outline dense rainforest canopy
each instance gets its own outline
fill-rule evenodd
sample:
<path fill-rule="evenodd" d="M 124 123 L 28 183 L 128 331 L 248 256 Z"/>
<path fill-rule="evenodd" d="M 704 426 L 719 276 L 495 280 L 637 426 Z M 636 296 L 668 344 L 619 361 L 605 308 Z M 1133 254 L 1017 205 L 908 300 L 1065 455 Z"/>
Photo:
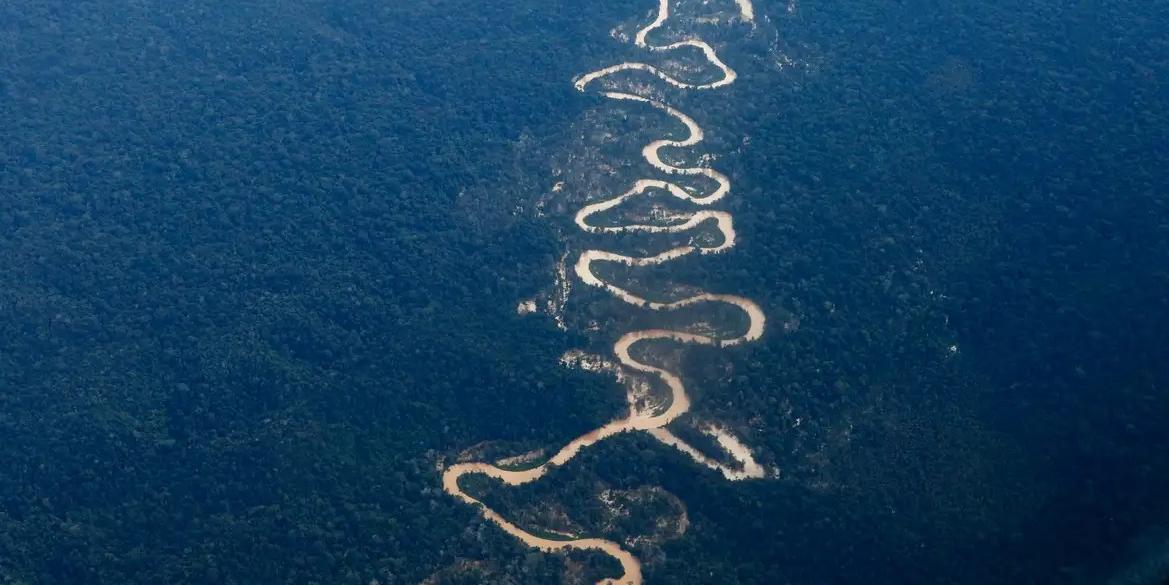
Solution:
<path fill-rule="evenodd" d="M 570 216 L 534 211 L 602 105 L 572 89 L 573 76 L 628 56 L 610 29 L 649 14 L 651 1 L 288 0 L 284 2 L 15 0 L 0 4 L 0 583 L 560 583 L 603 576 L 612 568 L 590 555 L 549 556 L 527 550 L 440 490 L 438 468 L 482 440 L 502 456 L 562 443 L 620 413 L 624 401 L 611 380 L 556 366 L 561 352 L 590 341 L 539 316 L 517 317 L 516 302 L 548 288 Z M 779 478 L 734 485 L 643 436 L 628 435 L 585 452 L 548 482 L 508 491 L 477 485 L 493 502 L 539 518 L 524 502 L 549 501 L 583 531 L 607 523 L 618 536 L 632 538 L 685 502 L 690 530 L 645 548 L 647 583 L 1154 583 L 1169 576 L 1169 240 L 1169 10 L 1156 2 L 758 1 L 759 25 L 739 42 L 720 39 L 741 80 L 725 93 L 685 97 L 686 111 L 702 119 L 721 170 L 735 177 L 739 248 L 715 261 L 672 266 L 670 277 L 751 295 L 782 325 L 750 349 L 686 353 L 698 413 L 742 431 Z M 637 516 L 613 521 L 595 503 L 596 485 L 646 496 Z M 613 147 L 637 150 L 642 112 L 611 122 L 632 137 Z"/>

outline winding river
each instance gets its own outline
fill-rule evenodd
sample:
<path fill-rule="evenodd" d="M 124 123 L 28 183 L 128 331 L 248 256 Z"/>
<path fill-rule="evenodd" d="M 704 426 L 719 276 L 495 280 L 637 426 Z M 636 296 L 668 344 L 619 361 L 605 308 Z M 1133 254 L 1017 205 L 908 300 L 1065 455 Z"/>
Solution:
<path fill-rule="evenodd" d="M 706 193 L 665 180 L 648 178 L 637 180 L 630 189 L 617 196 L 587 205 L 575 214 L 575 223 L 582 231 L 595 234 L 642 233 L 681 233 L 712 222 L 721 235 L 721 242 L 711 245 L 688 243 L 645 258 L 596 249 L 583 250 L 575 264 L 575 276 L 584 284 L 604 290 L 625 303 L 653 311 L 675 311 L 702 304 L 719 303 L 735 307 L 747 317 L 747 326 L 735 335 L 723 336 L 665 329 L 646 329 L 624 333 L 612 348 L 616 361 L 607 368 L 620 377 L 630 372 L 658 380 L 669 390 L 670 400 L 666 408 L 638 409 L 631 395 L 629 415 L 610 422 L 569 442 L 538 466 L 522 470 L 509 470 L 490 463 L 459 463 L 446 468 L 441 478 L 445 492 L 479 509 L 484 517 L 527 545 L 548 552 L 570 549 L 599 551 L 620 561 L 623 575 L 603 580 L 601 585 L 639 585 L 643 582 L 642 567 L 635 556 L 616 542 L 598 538 L 549 539 L 526 531 L 462 490 L 459 479 L 470 474 L 485 475 L 513 486 L 535 481 L 572 459 L 584 448 L 623 432 L 641 431 L 693 458 L 697 463 L 722 473 L 729 480 L 763 478 L 768 472 L 755 461 L 749 448 L 726 430 L 712 424 L 701 428 L 738 464 L 731 467 L 709 457 L 671 432 L 667 427 L 690 409 L 691 403 L 680 375 L 635 358 L 631 349 L 642 343 L 663 342 L 726 348 L 757 340 L 764 334 L 766 319 L 758 304 L 737 295 L 702 293 L 671 301 L 650 300 L 596 276 L 592 268 L 598 263 L 616 263 L 633 267 L 653 266 L 695 254 L 718 254 L 735 246 L 736 235 L 730 213 L 704 208 L 723 199 L 732 191 L 729 177 L 707 166 L 676 166 L 661 160 L 660 151 L 665 148 L 689 148 L 703 141 L 703 130 L 693 119 L 665 103 L 631 93 L 604 90 L 599 95 L 612 100 L 644 104 L 669 116 L 687 129 L 687 137 L 680 140 L 660 139 L 650 142 L 640 152 L 647 162 L 666 177 L 704 177 L 718 186 Z M 636 62 L 621 63 L 583 75 L 573 82 L 576 89 L 585 93 L 606 77 L 626 71 L 643 71 L 678 89 L 713 90 L 733 84 L 738 76 L 704 40 L 690 39 L 662 45 L 651 44 L 648 37 L 670 17 L 670 0 L 660 0 L 656 18 L 636 33 L 635 46 L 654 52 L 667 52 L 687 47 L 699 50 L 710 64 L 722 72 L 717 80 L 699 84 L 685 82 L 654 66 Z M 667 225 L 641 224 L 602 226 L 590 224 L 590 217 L 652 192 L 662 192 L 701 209 L 673 217 L 678 220 Z M 750 0 L 736 0 L 740 20 L 751 23 L 755 15 Z"/>

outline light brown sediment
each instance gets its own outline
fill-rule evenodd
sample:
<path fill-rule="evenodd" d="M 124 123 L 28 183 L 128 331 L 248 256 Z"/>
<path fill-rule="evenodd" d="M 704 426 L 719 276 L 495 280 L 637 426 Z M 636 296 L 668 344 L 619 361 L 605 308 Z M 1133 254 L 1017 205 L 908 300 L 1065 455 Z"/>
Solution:
<path fill-rule="evenodd" d="M 668 406 L 646 411 L 637 408 L 631 393 L 629 413 L 566 443 L 544 463 L 525 470 L 508 470 L 489 463 L 459 463 L 446 468 L 441 477 L 445 492 L 477 508 L 485 518 L 527 545 L 548 552 L 570 549 L 599 551 L 616 559 L 622 567 L 622 576 L 601 581 L 601 585 L 642 585 L 642 566 L 636 557 L 615 542 L 599 538 L 551 539 L 526 531 L 462 490 L 458 479 L 470 474 L 484 475 L 514 486 L 535 481 L 570 461 L 584 448 L 623 432 L 644 431 L 664 444 L 677 449 L 701 465 L 720 472 L 730 481 L 764 477 L 767 471 L 756 462 L 749 448 L 723 428 L 708 424 L 704 429 L 743 469 L 732 468 L 710 458 L 669 431 L 666 427 L 690 410 L 691 403 L 680 375 L 633 357 L 631 348 L 642 343 L 664 342 L 715 347 L 731 347 L 759 339 L 765 331 L 766 317 L 755 302 L 737 295 L 701 293 L 668 302 L 644 298 L 599 277 L 592 271 L 594 262 L 611 262 L 633 267 L 654 266 L 693 254 L 717 254 L 732 248 L 737 240 L 732 218 L 726 211 L 704 209 L 670 216 L 675 221 L 666 225 L 636 224 L 617 226 L 594 226 L 588 222 L 592 216 L 655 190 L 665 192 L 679 200 L 702 207 L 723 200 L 732 191 L 729 177 L 707 166 L 675 166 L 660 159 L 662 148 L 688 148 L 703 141 L 703 130 L 693 118 L 658 100 L 620 91 L 603 91 L 599 94 L 608 99 L 645 104 L 668 115 L 686 127 L 688 136 L 680 140 L 655 139 L 641 149 L 642 156 L 656 170 L 668 176 L 705 177 L 718 185 L 710 192 L 699 192 L 665 180 L 644 178 L 620 195 L 584 206 L 574 217 L 576 225 L 585 232 L 603 234 L 631 232 L 654 233 L 680 233 L 712 222 L 723 238 L 717 245 L 683 245 L 644 258 L 596 249 L 583 250 L 575 265 L 575 276 L 588 286 L 599 288 L 628 304 L 656 311 L 677 311 L 708 302 L 735 306 L 748 318 L 747 327 L 735 336 L 725 337 L 666 329 L 646 329 L 624 333 L 613 346 L 614 361 L 580 352 L 566 352 L 561 362 L 590 371 L 612 372 L 620 381 L 627 370 L 658 379 L 669 391 Z M 727 86 L 736 81 L 737 73 L 720 59 L 711 45 L 695 38 L 662 45 L 652 45 L 647 38 L 670 17 L 670 0 L 658 0 L 658 12 L 653 22 L 636 32 L 635 45 L 657 53 L 691 47 L 700 51 L 708 62 L 721 71 L 721 78 L 707 83 L 687 83 L 649 64 L 628 61 L 583 75 L 573 82 L 577 90 L 586 91 L 592 83 L 622 71 L 646 72 L 679 89 L 709 90 Z M 751 22 L 754 16 L 751 0 L 736 0 L 742 21 Z M 562 259 L 558 275 L 558 293 L 569 290 Z M 563 307 L 564 299 L 559 296 L 548 305 L 562 329 L 563 318 L 552 306 Z M 523 314 L 529 306 L 522 303 L 518 310 Z"/>

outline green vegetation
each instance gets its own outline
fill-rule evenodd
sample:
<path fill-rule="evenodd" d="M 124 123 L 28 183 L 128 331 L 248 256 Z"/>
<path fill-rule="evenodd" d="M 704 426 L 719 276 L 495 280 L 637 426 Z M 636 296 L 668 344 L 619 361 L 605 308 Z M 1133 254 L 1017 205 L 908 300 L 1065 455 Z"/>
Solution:
<path fill-rule="evenodd" d="M 566 243 L 569 206 L 534 207 L 584 145 L 616 162 L 630 160 L 661 120 L 638 108 L 616 109 L 572 90 L 572 76 L 631 56 L 608 30 L 649 10 L 645 2 L 552 3 L 463 1 L 115 2 L 22 0 L 0 5 L 0 583 L 423 583 L 591 583 L 615 570 L 599 555 L 545 555 L 526 550 L 441 490 L 436 466 L 481 440 L 554 447 L 624 411 L 624 398 L 609 379 L 555 366 L 564 349 L 604 347 L 605 334 L 653 317 L 577 294 L 567 308 L 572 319 L 598 321 L 602 334 L 562 333 L 546 318 L 515 316 L 515 303 L 547 288 Z M 599 491 L 661 485 L 687 505 L 687 535 L 642 549 L 648 583 L 1098 583 L 1143 550 L 1164 550 L 1139 538 L 1169 524 L 1168 432 L 1169 220 L 1165 193 L 1169 14 L 1146 2 L 931 3 L 843 1 L 758 4 L 765 21 L 740 39 L 717 38 L 741 79 L 724 93 L 677 96 L 676 105 L 702 122 L 716 167 L 734 177 L 733 210 L 741 245 L 725 256 L 681 261 L 650 277 L 749 296 L 765 307 L 774 327 L 761 343 L 733 351 L 687 350 L 683 362 L 699 420 L 725 422 L 782 474 L 778 480 L 732 484 L 644 436 L 626 435 L 587 450 L 543 481 L 511 489 L 468 477 L 468 489 L 502 512 L 534 521 L 561 510 L 582 532 L 624 540 L 643 536 L 671 508 L 659 501 L 608 527 Z M 613 143 L 592 144 L 584 129 L 619 128 Z M 624 186 L 638 170 L 619 166 L 611 185 Z"/>

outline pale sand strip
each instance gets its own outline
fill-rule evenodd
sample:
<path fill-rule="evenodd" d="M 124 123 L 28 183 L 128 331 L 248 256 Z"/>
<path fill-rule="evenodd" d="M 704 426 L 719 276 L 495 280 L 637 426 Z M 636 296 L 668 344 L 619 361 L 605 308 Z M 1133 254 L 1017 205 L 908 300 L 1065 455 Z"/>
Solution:
<path fill-rule="evenodd" d="M 753 22 L 754 18 L 754 12 L 751 0 L 736 0 L 736 3 L 740 9 L 741 17 L 745 22 Z"/>
<path fill-rule="evenodd" d="M 721 472 L 727 480 L 735 481 L 764 478 L 767 474 L 767 470 L 756 462 L 750 450 L 735 437 L 724 429 L 711 426 L 702 429 L 704 433 L 713 436 L 719 444 L 743 469 L 736 469 L 722 464 L 712 459 L 681 439 L 665 428 L 650 429 L 649 434 L 665 444 L 676 448 L 689 456 L 697 462 L 711 469 Z"/>

